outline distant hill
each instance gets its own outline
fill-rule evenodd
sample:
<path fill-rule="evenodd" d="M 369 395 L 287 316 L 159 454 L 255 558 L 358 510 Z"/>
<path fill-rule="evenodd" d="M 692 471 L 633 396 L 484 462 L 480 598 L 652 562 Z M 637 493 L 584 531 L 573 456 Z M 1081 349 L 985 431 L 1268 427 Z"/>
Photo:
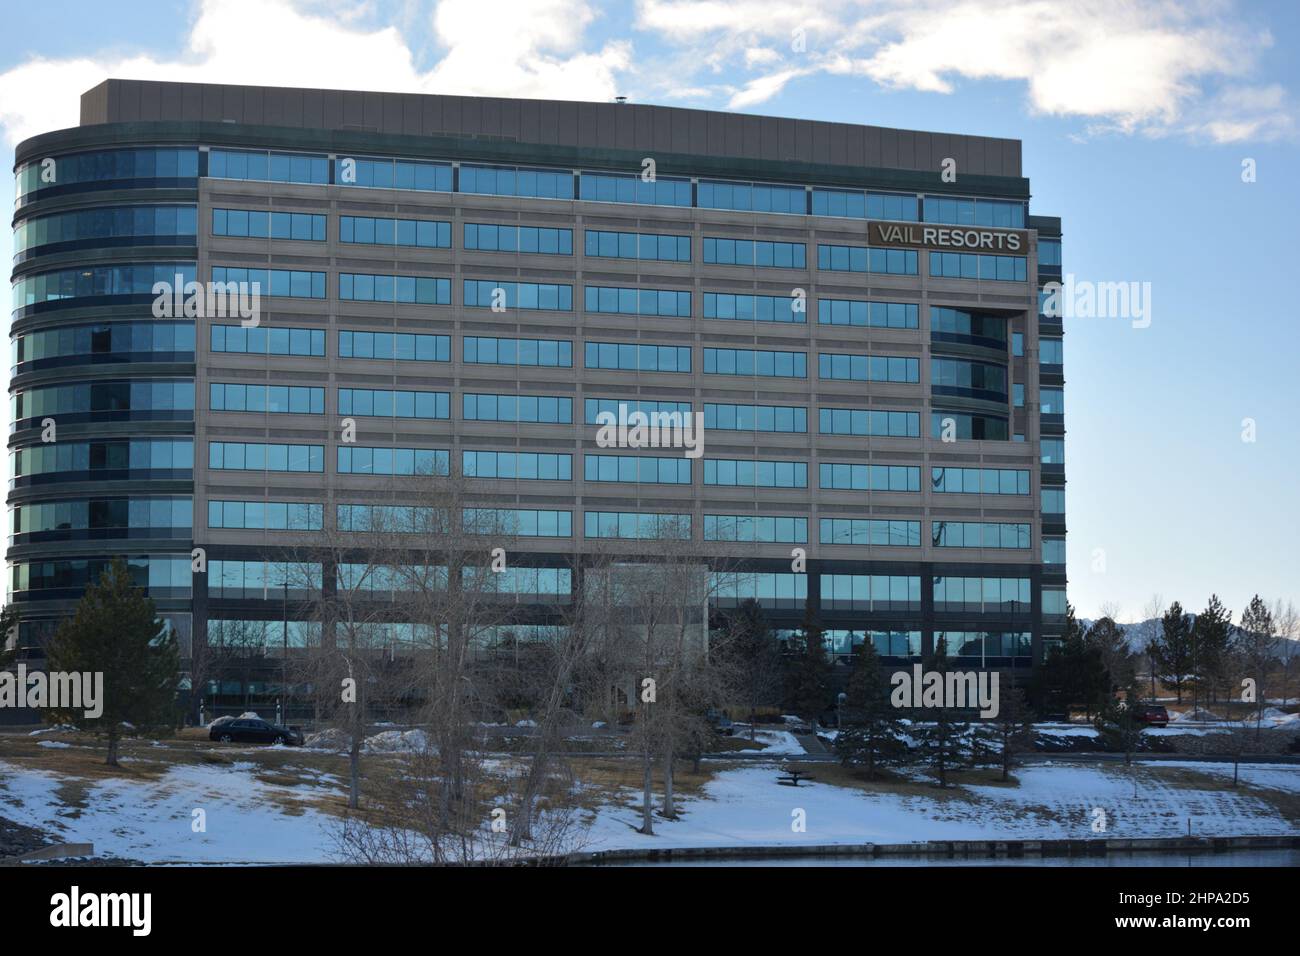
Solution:
<path fill-rule="evenodd" d="M 1130 650 L 1136 653 L 1144 653 L 1152 635 L 1160 632 L 1161 618 L 1152 618 L 1141 622 L 1121 623 Z M 1281 645 L 1291 656 L 1300 652 L 1300 642 L 1293 641 L 1288 644 Z M 1096 619 L 1078 618 L 1079 625 L 1085 630 L 1091 627 Z M 1197 615 L 1189 612 L 1187 616 L 1194 625 Z M 1231 631 L 1235 635 L 1238 629 L 1234 624 Z"/>
<path fill-rule="evenodd" d="M 1153 618 L 1142 622 L 1126 623 L 1121 622 L 1120 626 L 1124 628 L 1125 636 L 1130 648 L 1134 652 L 1144 652 L 1151 635 L 1158 632 L 1160 625 L 1160 618 Z M 1079 618 L 1078 621 L 1081 627 L 1086 630 L 1094 624 L 1096 619 Z"/>

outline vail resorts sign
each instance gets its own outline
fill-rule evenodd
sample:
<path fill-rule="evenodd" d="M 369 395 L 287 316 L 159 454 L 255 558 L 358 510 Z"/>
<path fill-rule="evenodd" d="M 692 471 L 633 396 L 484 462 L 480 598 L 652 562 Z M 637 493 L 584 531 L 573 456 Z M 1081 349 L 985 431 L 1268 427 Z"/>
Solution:
<path fill-rule="evenodd" d="M 913 247 L 918 246 L 951 251 L 1024 254 L 1029 250 L 1028 231 L 872 221 L 868 225 L 868 242 L 873 246 Z"/>

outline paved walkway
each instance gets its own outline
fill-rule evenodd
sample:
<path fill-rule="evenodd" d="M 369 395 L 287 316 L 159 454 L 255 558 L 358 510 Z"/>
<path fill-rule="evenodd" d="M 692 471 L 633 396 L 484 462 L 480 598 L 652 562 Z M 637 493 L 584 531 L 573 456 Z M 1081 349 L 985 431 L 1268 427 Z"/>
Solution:
<path fill-rule="evenodd" d="M 831 753 L 819 738 L 814 734 L 795 734 L 796 739 L 809 755 L 825 755 Z"/>

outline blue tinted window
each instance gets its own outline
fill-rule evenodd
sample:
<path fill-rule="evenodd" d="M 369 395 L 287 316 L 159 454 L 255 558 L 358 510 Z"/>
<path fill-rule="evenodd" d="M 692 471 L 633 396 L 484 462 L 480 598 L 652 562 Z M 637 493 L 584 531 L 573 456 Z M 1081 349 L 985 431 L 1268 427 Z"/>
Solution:
<path fill-rule="evenodd" d="M 450 395 L 446 392 L 411 391 L 379 389 L 338 388 L 339 414 L 346 416 L 386 417 L 430 419 L 446 419 L 450 417 Z"/>
<path fill-rule="evenodd" d="M 825 271 L 841 271 L 865 273 L 916 275 L 918 270 L 917 250 L 869 248 L 862 246 L 830 245 L 818 244 L 818 269 Z"/>
<path fill-rule="evenodd" d="M 683 235 L 662 235 L 591 230 L 585 232 L 585 255 L 592 257 L 602 257 L 683 262 L 689 262 L 691 258 L 690 237 Z"/>
<path fill-rule="evenodd" d="M 324 389 L 320 387 L 210 383 L 210 410 L 217 411 L 310 414 L 324 414 Z"/>
<path fill-rule="evenodd" d="M 703 261 L 710 264 L 735 265 L 776 268 L 795 268 L 802 269 L 806 267 L 806 246 L 802 243 L 720 238 L 705 238 L 703 242 Z"/>
<path fill-rule="evenodd" d="M 610 313 L 678 317 L 691 317 L 691 293 L 686 291 L 586 286 L 585 291 L 585 311 L 592 313 Z"/>
<path fill-rule="evenodd" d="M 698 186 L 697 205 L 701 208 L 709 208 L 764 212 L 786 213 L 802 215 L 807 212 L 807 195 L 804 187 L 701 180 Z"/>
<path fill-rule="evenodd" d="M 432 248 L 451 248 L 451 223 L 446 221 L 339 216 L 339 240 L 344 243 L 401 246 Z"/>
<path fill-rule="evenodd" d="M 473 451 L 467 450 L 462 452 L 462 474 L 468 478 L 538 480 L 572 480 L 572 454 L 512 452 Z"/>
<path fill-rule="evenodd" d="M 724 541 L 766 543 L 807 543 L 807 517 L 786 516 L 736 515 L 704 514 L 703 539 L 707 541 Z"/>
<path fill-rule="evenodd" d="M 501 282 L 465 279 L 464 284 L 464 305 L 468 307 L 563 311 L 572 311 L 572 289 L 570 285 L 518 282 Z"/>
<path fill-rule="evenodd" d="M 326 237 L 326 216 L 317 214 L 213 208 L 212 231 L 214 235 L 255 238 L 289 239 L 303 241 L 324 241 Z"/>
<path fill-rule="evenodd" d="M 681 457 L 669 457 L 586 454 L 584 458 L 584 480 L 592 482 L 691 484 L 691 460 Z"/>
<path fill-rule="evenodd" d="M 1025 224 L 1025 204 L 1020 201 L 961 199 L 927 196 L 924 201 L 924 220 L 928 222 L 1008 228 L 1023 228 Z"/>
<path fill-rule="evenodd" d="M 963 253 L 931 252 L 929 258 L 930 275 L 936 277 L 1025 282 L 1027 274 L 1027 260 L 1023 257 Z"/>
<path fill-rule="evenodd" d="M 379 159 L 344 157 L 335 160 L 335 183 L 349 186 L 447 192 L 452 192 L 452 166 L 447 163 L 422 162 L 388 159 Z"/>
<path fill-rule="evenodd" d="M 210 149 L 208 164 L 208 175 L 213 178 L 223 179 L 321 184 L 328 184 L 328 160 L 325 156 L 261 151 L 242 151 L 222 149 Z"/>
<path fill-rule="evenodd" d="M 590 201 L 629 203 L 688 207 L 692 205 L 690 180 L 656 177 L 654 181 L 644 181 L 639 173 L 598 173 L 582 172 L 580 179 L 580 199 Z"/>
<path fill-rule="evenodd" d="M 777 461 L 722 459 L 704 459 L 704 485 L 801 488 L 807 487 L 807 463 L 800 461 Z"/>
<path fill-rule="evenodd" d="M 931 487 L 933 491 L 941 493 L 1020 495 L 1028 495 L 1030 488 L 1029 471 L 1023 469 L 970 468 L 949 467 L 932 467 Z"/>
<path fill-rule="evenodd" d="M 819 432 L 825 434 L 838 434 L 889 437 L 919 437 L 919 413 L 877 409 L 832 408 L 819 408 Z"/>
<path fill-rule="evenodd" d="M 906 383 L 919 383 L 919 359 L 894 356 L 879 356 L 852 354 L 818 353 L 819 378 L 858 381 L 872 381 Z"/>
<path fill-rule="evenodd" d="M 290 472 L 323 472 L 324 448 L 319 445 L 303 445 L 225 442 L 209 442 L 209 469 L 216 470 L 267 471 Z"/>
<path fill-rule="evenodd" d="M 314 503 L 254 500 L 214 500 L 208 500 L 208 527 L 219 529 L 245 529 L 303 531 L 320 531 L 323 525 L 323 505 Z"/>
<path fill-rule="evenodd" d="M 54 161 L 52 179 L 48 174 L 44 159 L 24 164 L 16 172 L 17 205 L 22 206 L 36 198 L 33 194 L 48 189 L 57 189 L 61 192 L 95 189 L 97 184 L 113 183 L 123 188 L 132 188 L 134 179 L 143 187 L 193 185 L 198 175 L 198 150 L 194 148 L 140 148 L 84 152 L 51 157 Z"/>
<path fill-rule="evenodd" d="M 20 261 L 29 257 L 23 254 L 40 247 L 69 243 L 88 245 L 98 241 L 107 246 L 152 244 L 165 245 L 191 245 L 195 242 L 197 213 L 195 206 L 169 205 L 161 206 L 139 205 L 76 210 L 21 220 L 15 225 L 13 233 L 15 258 Z"/>
<path fill-rule="evenodd" d="M 446 450 L 403 447 L 370 447 L 342 444 L 337 447 L 337 472 L 341 474 L 358 474 L 404 476 L 416 476 L 447 475 L 449 467 L 449 454 Z"/>
<path fill-rule="evenodd" d="M 368 332 L 341 330 L 339 334 L 339 357 L 346 358 L 441 362 L 450 362 L 451 336 L 425 334 Z"/>
<path fill-rule="evenodd" d="M 531 366 L 572 367 L 572 342 L 562 340 L 498 338 L 465 336 L 463 340 L 463 361 L 468 363 Z"/>
<path fill-rule="evenodd" d="M 709 374 L 746 375 L 807 378 L 806 353 L 739 349 L 704 348 L 704 373 Z"/>
<path fill-rule="evenodd" d="M 451 304 L 451 288 L 450 279 L 429 277 L 339 273 L 339 299 L 346 300 L 430 304 Z"/>
<path fill-rule="evenodd" d="M 464 248 L 468 250 L 514 252 L 520 253 L 572 255 L 572 229 L 466 223 L 463 228 Z"/>
<path fill-rule="evenodd" d="M 570 424 L 572 420 L 572 398 L 556 396 L 534 396 L 467 392 L 462 395 L 462 419 L 470 420 Z"/>
<path fill-rule="evenodd" d="M 806 319 L 806 300 L 803 296 L 795 298 L 783 296 L 751 295 L 705 292 L 704 297 L 704 318 L 791 323 L 804 323 Z"/>
<path fill-rule="evenodd" d="M 166 283 L 180 294 L 184 285 L 196 279 L 195 263 L 145 263 L 115 266 L 95 266 L 46 272 L 24 276 L 12 284 L 12 300 L 14 309 L 55 301 L 87 297 L 126 295 L 152 295 L 155 282 Z"/>
<path fill-rule="evenodd" d="M 931 413 L 932 437 L 946 440 L 950 438 L 961 440 L 1009 440 L 1007 418 L 991 415 L 978 415 L 962 412 L 936 409 Z"/>
<path fill-rule="evenodd" d="M 817 311 L 819 324 L 885 328 L 915 329 L 919 327 L 919 310 L 917 304 L 874 301 L 818 298 Z"/>
<path fill-rule="evenodd" d="M 732 430 L 803 433 L 807 431 L 807 409 L 799 406 L 747 405 L 714 403 L 705 402 L 704 407 L 704 427 Z"/>
<path fill-rule="evenodd" d="M 903 547 L 920 547 L 921 525 L 919 520 L 832 518 L 821 518 L 820 523 L 820 543 L 835 545 Z"/>
<path fill-rule="evenodd" d="M 819 468 L 820 487 L 824 489 L 874 491 L 918 492 L 920 488 L 920 468 L 911 466 L 820 463 Z"/>
<path fill-rule="evenodd" d="M 516 167 L 461 165 L 458 191 L 466 193 L 560 199 L 573 199 L 573 175 L 569 172 Z"/>
<path fill-rule="evenodd" d="M 588 511 L 584 514 L 584 537 L 592 539 L 602 538 L 638 540 L 659 540 L 670 539 L 689 540 L 691 536 L 691 515 L 679 513 L 660 513 Z"/>
<path fill-rule="evenodd" d="M 630 421 L 632 415 L 638 412 L 648 417 L 655 416 L 684 416 L 692 414 L 692 406 L 690 402 L 586 398 L 584 402 L 584 423 L 593 425 L 608 422 Z M 677 419 L 662 419 L 670 422 L 677 420 L 684 421 L 681 417 Z M 601 415 L 613 417 L 602 421 Z"/>
<path fill-rule="evenodd" d="M 585 347 L 585 367 L 590 368 L 668 372 L 689 372 L 691 368 L 691 351 L 690 347 L 643 345 L 619 343 L 586 342 Z"/>
<path fill-rule="evenodd" d="M 326 298 L 325 273 L 293 270 L 257 269 L 212 266 L 212 279 L 213 283 L 234 283 L 250 287 L 256 284 L 259 295 L 281 297 Z"/>

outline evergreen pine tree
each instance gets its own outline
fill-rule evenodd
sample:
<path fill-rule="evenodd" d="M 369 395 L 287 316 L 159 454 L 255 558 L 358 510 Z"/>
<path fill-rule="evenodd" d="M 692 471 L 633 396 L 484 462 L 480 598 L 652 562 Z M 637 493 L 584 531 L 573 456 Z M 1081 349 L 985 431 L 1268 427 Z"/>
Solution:
<path fill-rule="evenodd" d="M 831 663 L 826 652 L 822 628 L 807 608 L 800 635 L 794 643 L 792 659 L 788 663 L 786 700 L 794 713 L 814 724 L 825 709 L 829 700 Z"/>
<path fill-rule="evenodd" d="M 1262 716 L 1266 701 L 1266 685 L 1270 678 L 1270 673 L 1276 662 L 1276 651 L 1275 622 L 1267 604 L 1256 594 L 1244 612 L 1232 645 L 1243 676 L 1254 681 L 1256 730 L 1257 742 L 1262 726 Z"/>
<path fill-rule="evenodd" d="M 1195 694 L 1205 699 L 1217 700 L 1217 692 L 1226 674 L 1231 632 L 1231 612 L 1224 606 L 1216 595 L 1212 595 L 1206 608 L 1196 618 L 1192 626 L 1192 640 L 1194 651 L 1193 677 L 1195 681 Z"/>
<path fill-rule="evenodd" d="M 946 788 L 948 784 L 948 773 L 968 761 L 971 755 L 969 727 L 944 700 L 938 708 L 926 708 L 924 715 L 927 722 L 914 725 L 914 735 L 917 742 L 919 755 L 936 774 L 939 787 Z M 946 639 L 941 637 L 936 644 L 933 654 L 924 662 L 923 672 L 945 675 L 949 667 Z"/>
<path fill-rule="evenodd" d="M 1174 601 L 1162 617 L 1160 633 L 1155 640 L 1153 657 L 1159 679 L 1162 683 L 1174 687 L 1178 702 L 1182 703 L 1182 693 L 1192 672 L 1193 646 L 1188 618 L 1179 602 Z"/>
<path fill-rule="evenodd" d="M 891 702 L 888 684 L 876 650 L 868 637 L 862 644 L 846 689 L 846 700 L 843 713 L 843 725 L 836 736 L 835 749 L 843 765 L 865 767 L 868 779 L 874 779 L 877 767 L 895 765 L 906 762 L 909 750 L 902 734 L 902 725 Z"/>
<path fill-rule="evenodd" d="M 1125 629 L 1108 616 L 1096 620 L 1087 631 L 1085 642 L 1087 647 L 1095 650 L 1105 671 L 1105 681 L 1098 679 L 1098 688 L 1103 698 L 1130 684 L 1136 673 L 1136 660 L 1129 647 Z"/>
<path fill-rule="evenodd" d="M 1060 644 L 1052 650 L 1034 678 L 1034 699 L 1038 709 L 1068 714 L 1072 706 L 1081 706 L 1090 717 L 1103 706 L 1109 690 L 1109 681 L 1102 649 L 1098 643 L 1092 643 L 1076 618 L 1074 606 L 1067 606 L 1067 620 Z"/>
<path fill-rule="evenodd" d="M 779 700 L 783 670 L 781 654 L 762 607 L 757 601 L 751 599 L 743 602 L 727 621 L 727 636 L 720 649 L 723 662 L 732 682 L 736 696 L 747 708 L 750 727 L 750 740 L 755 739 L 756 708 L 775 703 Z"/>
<path fill-rule="evenodd" d="M 1144 725 L 1137 717 L 1136 707 L 1140 699 L 1140 692 L 1134 679 L 1125 689 L 1125 699 L 1111 697 L 1094 720 L 1094 726 L 1105 748 L 1111 752 L 1124 752 L 1126 765 L 1131 764 L 1133 752 L 1138 749 Z"/>
<path fill-rule="evenodd" d="M 998 715 L 977 726 L 973 741 L 973 758 L 976 763 L 998 765 L 1001 769 L 1001 780 L 1008 781 L 1018 754 L 1033 750 L 1035 737 L 1032 714 L 1027 704 L 1025 692 L 1013 684 L 1000 692 Z"/>
<path fill-rule="evenodd" d="M 104 571 L 99 581 L 88 586 L 73 615 L 60 622 L 48 649 L 48 668 L 52 672 L 103 674 L 102 713 L 96 718 L 85 717 L 85 710 L 53 710 L 52 718 L 107 737 L 107 765 L 117 766 L 120 736 L 171 725 L 176 716 L 179 657 L 174 635 L 164 633 L 153 601 L 132 583 L 126 561 L 119 556 Z"/>
<path fill-rule="evenodd" d="M 12 661 L 15 656 L 17 637 L 14 633 L 15 648 L 11 649 L 9 645 L 10 632 L 16 630 L 19 616 L 17 604 L 9 603 L 0 609 L 0 669 L 7 667 Z"/>

